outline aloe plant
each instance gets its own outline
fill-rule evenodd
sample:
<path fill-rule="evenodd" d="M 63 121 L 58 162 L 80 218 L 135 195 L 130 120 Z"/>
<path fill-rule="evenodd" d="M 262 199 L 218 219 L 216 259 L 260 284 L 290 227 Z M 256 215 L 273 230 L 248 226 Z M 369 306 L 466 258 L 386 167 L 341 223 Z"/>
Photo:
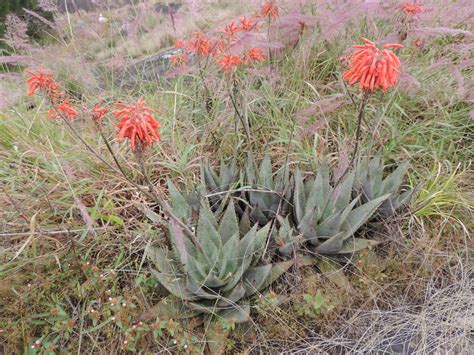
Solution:
<path fill-rule="evenodd" d="M 273 235 L 274 240 L 278 248 L 278 252 L 283 255 L 288 255 L 294 252 L 304 240 L 301 235 L 297 235 L 299 234 L 290 221 L 290 216 L 287 216 L 284 218 L 280 216 L 277 216 L 279 227 L 277 231 Z"/>
<path fill-rule="evenodd" d="M 291 196 L 289 173 L 288 169 L 284 167 L 273 177 L 271 160 L 269 155 L 265 155 L 257 172 L 255 162 L 252 156 L 249 157 L 246 167 L 246 182 L 251 188 L 248 192 L 248 200 L 250 211 L 250 216 L 251 220 L 260 224 L 264 225 L 273 220 L 278 215 L 287 215 L 289 210 L 289 203 Z"/>
<path fill-rule="evenodd" d="M 359 196 L 352 198 L 352 193 L 355 173 L 349 172 L 335 189 L 331 184 L 328 163 L 323 163 L 314 179 L 309 179 L 305 182 L 299 170 L 294 173 L 293 212 L 294 222 L 299 233 L 318 254 L 337 254 L 348 253 L 362 249 L 374 243 L 368 240 L 354 237 L 354 235 L 360 227 L 373 217 L 380 205 L 389 198 L 390 194 L 380 196 L 362 204 Z"/>
<path fill-rule="evenodd" d="M 221 161 L 219 172 L 216 172 L 206 160 L 201 166 L 201 178 L 205 192 L 208 197 L 212 210 L 220 212 L 224 210 L 226 206 L 226 203 L 232 195 L 232 190 L 238 187 L 241 180 L 242 173 L 236 166 L 235 160 L 231 160 L 228 164 Z M 235 205 L 238 210 L 240 211 L 240 206 Z"/>
<path fill-rule="evenodd" d="M 248 320 L 250 311 L 249 297 L 268 286 L 292 266 L 292 262 L 285 262 L 261 265 L 261 257 L 266 244 L 270 226 L 269 224 L 260 229 L 255 224 L 245 235 L 241 235 L 239 223 L 231 200 L 221 218 L 212 211 L 205 199 L 199 211 L 199 216 L 195 234 L 198 244 L 193 244 L 190 239 L 186 239 L 183 232 L 177 224 L 170 220 L 169 233 L 172 249 L 168 250 L 163 247 L 153 247 L 148 250 L 148 255 L 157 268 L 151 271 L 172 296 L 158 306 L 158 313 L 171 307 L 180 309 L 183 317 L 195 316 L 200 314 L 223 317 L 239 322 Z M 173 206 L 183 204 L 184 199 L 178 203 L 174 201 Z M 189 212 L 181 209 L 185 215 Z"/>
<path fill-rule="evenodd" d="M 394 171 L 384 178 L 383 177 L 385 166 L 380 154 L 370 160 L 366 158 L 360 161 L 355 170 L 355 189 L 356 193 L 361 194 L 361 201 L 366 202 L 371 201 L 381 196 L 389 194 L 389 197 L 380 206 L 377 213 L 382 217 L 386 218 L 392 216 L 398 210 L 409 202 L 413 194 L 414 189 L 406 189 L 404 192 L 402 186 L 403 180 L 409 165 L 408 161 L 402 161 Z"/>

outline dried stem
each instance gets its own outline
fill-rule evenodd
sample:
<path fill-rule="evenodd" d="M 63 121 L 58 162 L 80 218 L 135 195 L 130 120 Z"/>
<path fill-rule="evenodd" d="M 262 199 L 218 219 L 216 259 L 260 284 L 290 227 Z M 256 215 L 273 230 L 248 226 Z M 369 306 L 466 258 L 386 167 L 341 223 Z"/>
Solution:
<path fill-rule="evenodd" d="M 242 124 L 249 144 L 251 143 L 251 138 L 248 126 L 245 121 L 243 116 L 240 112 L 238 108 L 237 103 L 235 99 L 235 97 L 237 93 L 238 92 L 237 87 L 235 80 L 234 79 L 232 86 L 232 91 L 229 91 L 229 96 L 231 100 L 236 116 L 238 117 Z"/>
<path fill-rule="evenodd" d="M 347 174 L 353 165 L 357 155 L 358 151 L 361 132 L 361 127 L 363 119 L 364 121 L 365 109 L 366 105 L 371 94 L 369 91 L 364 91 L 363 97 L 359 107 L 358 114 L 357 128 L 355 138 L 356 140 L 354 148 L 351 159 L 343 174 L 339 178 L 336 183 L 334 189 L 336 189 L 340 183 Z"/>

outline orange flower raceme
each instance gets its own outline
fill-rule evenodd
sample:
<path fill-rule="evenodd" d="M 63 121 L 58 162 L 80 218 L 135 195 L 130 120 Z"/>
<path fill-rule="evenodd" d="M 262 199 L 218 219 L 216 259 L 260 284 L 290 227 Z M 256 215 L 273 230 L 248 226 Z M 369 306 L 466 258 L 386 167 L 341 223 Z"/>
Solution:
<path fill-rule="evenodd" d="M 145 106 L 147 104 L 141 97 L 134 106 L 120 103 L 116 105 L 121 108 L 113 111 L 114 117 L 121 119 L 117 125 L 119 129 L 118 140 L 122 141 L 126 136 L 130 141 L 131 150 L 135 150 L 137 141 L 144 147 L 145 147 L 160 139 L 159 130 L 160 125 L 159 124 L 152 114 L 155 111 Z"/>
<path fill-rule="evenodd" d="M 180 66 L 187 65 L 188 63 L 188 59 L 184 53 L 179 53 L 175 54 L 170 57 L 170 61 L 173 66 Z"/>
<path fill-rule="evenodd" d="M 235 25 L 235 20 L 232 20 L 225 28 L 222 32 L 229 38 L 233 38 L 237 32 L 238 32 L 242 29 L 240 27 Z"/>
<path fill-rule="evenodd" d="M 215 57 L 219 54 L 226 48 L 226 44 L 222 39 L 218 38 L 212 38 L 209 40 L 211 56 L 214 58 Z"/>
<path fill-rule="evenodd" d="M 248 31 L 252 29 L 254 27 L 255 23 L 245 17 L 244 17 L 240 19 L 240 30 L 243 31 Z"/>
<path fill-rule="evenodd" d="M 58 84 L 54 81 L 51 74 L 43 70 L 41 67 L 38 71 L 34 72 L 29 70 L 24 71 L 32 76 L 27 79 L 28 86 L 27 93 L 30 97 L 32 95 L 39 89 L 51 99 L 58 99 L 61 95 Z"/>
<path fill-rule="evenodd" d="M 415 15 L 415 14 L 423 12 L 423 9 L 421 5 L 409 3 L 404 3 L 399 6 L 406 15 Z"/>
<path fill-rule="evenodd" d="M 48 118 L 59 119 L 61 118 L 61 114 L 66 117 L 71 119 L 75 118 L 78 114 L 78 113 L 71 104 L 69 99 L 65 99 L 63 102 L 53 108 L 51 108 L 47 114 Z"/>
<path fill-rule="evenodd" d="M 196 32 L 194 36 L 190 41 L 189 45 L 190 49 L 196 53 L 201 56 L 206 57 L 210 54 L 211 48 L 211 46 L 207 37 L 201 32 Z"/>
<path fill-rule="evenodd" d="M 228 72 L 236 68 L 238 65 L 243 63 L 242 59 L 239 56 L 230 54 L 224 54 L 222 58 L 216 63 L 225 71 L 223 72 Z"/>
<path fill-rule="evenodd" d="M 273 0 L 269 0 L 271 1 L 267 1 L 262 7 L 261 10 L 261 14 L 263 17 L 267 17 L 271 19 L 275 19 L 278 17 L 279 13 L 279 12 L 278 8 Z"/>
<path fill-rule="evenodd" d="M 176 39 L 175 43 L 175 47 L 177 48 L 184 49 L 186 47 L 186 43 L 185 41 L 180 39 Z"/>
<path fill-rule="evenodd" d="M 103 119 L 107 113 L 110 109 L 109 107 L 100 107 L 102 106 L 101 103 L 97 103 L 91 111 L 93 120 L 99 123 L 101 123 Z"/>
<path fill-rule="evenodd" d="M 248 64 L 252 62 L 253 61 L 264 61 L 265 59 L 265 55 L 262 49 L 260 48 L 251 48 L 244 53 L 244 63 Z"/>
<path fill-rule="evenodd" d="M 372 92 L 374 89 L 379 88 L 385 92 L 389 87 L 393 87 L 398 81 L 400 61 L 397 57 L 389 48 L 402 48 L 403 46 L 399 44 L 386 44 L 381 50 L 376 47 L 375 43 L 367 39 L 363 38 L 365 45 L 356 45 L 352 47 L 359 49 L 350 56 L 350 68 L 343 74 L 343 78 L 351 85 L 358 83 L 360 89 Z"/>

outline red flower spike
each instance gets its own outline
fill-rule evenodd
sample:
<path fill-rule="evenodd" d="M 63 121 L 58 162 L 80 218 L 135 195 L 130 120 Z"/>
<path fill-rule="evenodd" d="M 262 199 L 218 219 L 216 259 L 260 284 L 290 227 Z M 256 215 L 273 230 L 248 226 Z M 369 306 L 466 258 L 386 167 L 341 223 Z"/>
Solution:
<path fill-rule="evenodd" d="M 181 66 L 187 65 L 188 63 L 188 59 L 184 53 L 178 53 L 171 56 L 170 59 L 171 64 L 176 67 Z"/>
<path fill-rule="evenodd" d="M 241 28 L 235 25 L 235 20 L 232 20 L 225 28 L 222 32 L 223 33 L 229 38 L 231 39 L 234 38 L 235 34 L 241 30 Z"/>
<path fill-rule="evenodd" d="M 240 27 L 239 27 L 241 31 L 248 31 L 252 30 L 255 25 L 255 23 L 245 17 L 244 17 L 240 19 Z"/>
<path fill-rule="evenodd" d="M 264 61 L 265 59 L 265 55 L 262 49 L 260 48 L 251 48 L 245 52 L 243 57 L 244 59 L 244 63 L 247 64 L 248 64 L 254 61 Z"/>
<path fill-rule="evenodd" d="M 56 119 L 60 119 L 61 118 L 61 114 L 66 117 L 71 119 L 75 118 L 78 114 L 78 113 L 70 103 L 70 99 L 65 99 L 63 102 L 53 108 L 50 109 L 47 115 L 48 118 Z"/>
<path fill-rule="evenodd" d="M 107 113 L 110 109 L 110 107 L 101 107 L 101 103 L 97 103 L 91 111 L 93 120 L 99 123 L 101 123 L 103 119 Z"/>
<path fill-rule="evenodd" d="M 42 67 L 36 72 L 25 70 L 25 72 L 32 76 L 27 79 L 28 86 L 27 91 L 27 95 L 32 96 L 37 90 L 41 90 L 45 94 L 51 99 L 59 99 L 62 95 L 59 91 L 59 87 L 57 83 L 53 79 L 51 73 L 44 71 Z"/>
<path fill-rule="evenodd" d="M 150 145 L 155 141 L 159 141 L 160 137 L 159 132 L 160 125 L 152 114 L 155 111 L 145 106 L 146 103 L 141 97 L 134 106 L 120 103 L 116 105 L 121 109 L 114 110 L 113 113 L 115 117 L 120 119 L 120 121 L 117 125 L 119 132 L 117 137 L 120 142 L 127 137 L 130 141 L 130 146 L 132 150 L 135 150 L 138 141 L 144 147 Z"/>
<path fill-rule="evenodd" d="M 400 7 L 405 14 L 408 15 L 414 15 L 420 13 L 424 11 L 421 5 L 416 4 L 412 3 L 404 3 L 400 5 Z"/>
<path fill-rule="evenodd" d="M 226 43 L 222 39 L 216 38 L 212 38 L 209 40 L 210 50 L 211 56 L 214 58 L 223 51 L 226 47 Z"/>
<path fill-rule="evenodd" d="M 175 43 L 175 47 L 180 49 L 184 49 L 186 47 L 186 43 L 185 41 L 180 39 L 176 39 Z"/>
<path fill-rule="evenodd" d="M 239 64 L 243 64 L 242 60 L 239 56 L 230 54 L 224 54 L 222 58 L 216 63 L 225 71 L 223 72 L 228 72 L 235 69 Z"/>
<path fill-rule="evenodd" d="M 278 8 L 273 0 L 269 0 L 271 1 L 267 1 L 262 7 L 261 10 L 261 14 L 263 17 L 267 17 L 271 19 L 275 19 L 278 18 L 279 13 L 279 9 Z"/>
<path fill-rule="evenodd" d="M 190 50 L 195 52 L 196 53 L 201 56 L 206 57 L 210 54 L 211 48 L 209 41 L 205 35 L 201 32 L 197 32 L 191 40 L 189 44 L 189 46 Z"/>
<path fill-rule="evenodd" d="M 403 46 L 399 44 L 386 44 L 381 51 L 376 47 L 375 43 L 367 39 L 363 38 L 365 45 L 356 45 L 352 47 L 359 49 L 350 56 L 350 68 L 343 74 L 343 78 L 351 85 L 358 83 L 360 89 L 372 92 L 379 87 L 385 92 L 389 87 L 393 87 L 398 81 L 400 62 L 398 58 L 389 48 L 402 48 Z"/>

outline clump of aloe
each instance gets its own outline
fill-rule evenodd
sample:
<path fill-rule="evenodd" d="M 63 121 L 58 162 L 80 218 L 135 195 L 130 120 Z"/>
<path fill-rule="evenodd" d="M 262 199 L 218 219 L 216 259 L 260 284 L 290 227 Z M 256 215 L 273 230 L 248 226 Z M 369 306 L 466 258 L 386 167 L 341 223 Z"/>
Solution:
<path fill-rule="evenodd" d="M 172 309 L 184 317 L 202 315 L 213 316 L 237 322 L 248 321 L 250 312 L 249 298 L 270 285 L 291 266 L 293 262 L 263 263 L 261 259 L 268 239 L 270 224 L 260 228 L 257 223 L 246 232 L 242 234 L 233 202 L 229 202 L 224 213 L 213 212 L 206 199 L 202 199 L 199 211 L 199 216 L 195 230 L 195 242 L 187 238 L 179 225 L 171 221 L 169 225 L 170 247 L 151 247 L 147 254 L 156 266 L 152 271 L 155 276 L 171 295 L 157 306 L 158 312 L 167 313 Z M 180 211 L 181 216 L 186 216 L 193 207 L 183 208 L 186 199 L 175 189 L 172 195 L 173 209 Z"/>

